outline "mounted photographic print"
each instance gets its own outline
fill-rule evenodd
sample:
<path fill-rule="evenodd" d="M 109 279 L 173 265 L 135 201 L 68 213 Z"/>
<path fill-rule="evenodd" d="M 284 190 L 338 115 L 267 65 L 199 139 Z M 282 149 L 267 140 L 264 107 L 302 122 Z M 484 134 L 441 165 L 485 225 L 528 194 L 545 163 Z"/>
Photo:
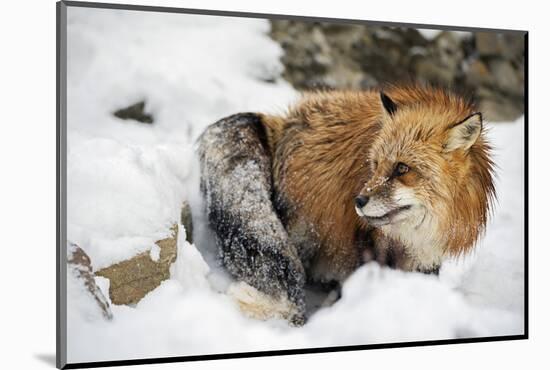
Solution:
<path fill-rule="evenodd" d="M 319 18 L 76 2 L 58 2 L 58 367 L 64 368 L 409 346 L 527 338 L 526 134 L 527 130 L 526 76 L 527 32 Z"/>

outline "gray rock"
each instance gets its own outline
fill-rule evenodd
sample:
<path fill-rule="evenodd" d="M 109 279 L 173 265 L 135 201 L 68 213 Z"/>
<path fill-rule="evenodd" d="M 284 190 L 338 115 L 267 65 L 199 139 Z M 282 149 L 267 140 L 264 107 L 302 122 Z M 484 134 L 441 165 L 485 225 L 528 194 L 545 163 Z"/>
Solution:
<path fill-rule="evenodd" d="M 184 202 L 181 209 L 180 217 L 180 221 L 183 226 L 184 226 L 186 233 L 186 239 L 189 243 L 193 243 L 193 223 L 191 211 L 191 207 L 187 201 L 184 201 Z"/>
<path fill-rule="evenodd" d="M 504 94 L 515 95 L 519 97 L 523 97 L 524 91 L 524 87 L 523 74 L 513 67 L 511 61 L 500 59 L 491 60 L 489 64 L 489 68 L 494 79 L 495 87 L 501 90 Z"/>
<path fill-rule="evenodd" d="M 478 99 L 481 106 L 487 109 L 486 116 L 501 120 L 513 120 L 523 114 L 524 76 L 524 35 L 511 33 L 501 34 L 483 32 L 473 33 L 470 38 L 447 31 L 440 32 L 434 39 L 426 39 L 417 30 L 409 28 L 388 27 L 281 20 L 271 20 L 271 37 L 281 44 L 285 52 L 281 60 L 285 67 L 283 77 L 299 90 L 316 88 L 359 89 L 377 87 L 381 84 L 415 81 L 437 84 L 472 93 Z"/>
<path fill-rule="evenodd" d="M 497 55 L 501 53 L 501 37 L 499 34 L 491 32 L 477 32 L 475 35 L 475 42 L 478 53 L 483 56 L 492 56 Z"/>
<path fill-rule="evenodd" d="M 475 86 L 488 85 L 494 84 L 494 77 L 489 70 L 486 64 L 481 60 L 475 59 L 467 66 L 466 75 L 466 84 L 471 86 Z"/>
<path fill-rule="evenodd" d="M 523 65 L 525 53 L 524 37 L 512 34 L 504 34 L 502 38 L 502 49 L 503 57 L 507 59 Z"/>
<path fill-rule="evenodd" d="M 415 70 L 418 76 L 417 80 L 426 83 L 435 82 L 447 85 L 452 84 L 455 75 L 451 69 L 446 68 L 446 67 L 436 63 L 432 60 L 428 59 L 424 59 L 417 62 Z"/>
<path fill-rule="evenodd" d="M 505 104 L 508 102 L 506 100 L 497 96 L 492 96 L 486 99 L 482 99 L 480 105 L 480 111 L 483 112 L 484 120 L 492 122 L 507 121 L 512 117 L 519 117 L 523 112 L 523 104 L 518 103 L 516 104 Z"/>
<path fill-rule="evenodd" d="M 126 107 L 118 110 L 113 113 L 115 117 L 125 120 L 131 119 L 139 122 L 151 124 L 154 122 L 153 116 L 150 114 L 145 112 L 145 101 L 141 101 Z"/>
<path fill-rule="evenodd" d="M 510 33 L 477 32 L 475 35 L 475 42 L 477 53 L 485 58 L 492 57 L 523 63 L 525 49 L 524 42 L 524 37 L 521 35 Z"/>

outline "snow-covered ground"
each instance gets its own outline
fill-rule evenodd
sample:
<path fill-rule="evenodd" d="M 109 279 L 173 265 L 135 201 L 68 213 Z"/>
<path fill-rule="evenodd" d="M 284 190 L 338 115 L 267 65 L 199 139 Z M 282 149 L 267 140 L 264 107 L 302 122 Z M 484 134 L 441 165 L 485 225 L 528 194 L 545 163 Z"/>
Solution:
<path fill-rule="evenodd" d="M 97 269 L 125 259 L 150 248 L 155 241 L 167 236 L 171 225 L 178 220 L 181 202 L 186 198 L 191 202 L 195 224 L 195 245 L 186 243 L 182 226 L 178 244 L 178 257 L 171 269 L 171 276 L 134 307 L 112 306 L 113 320 L 108 322 L 85 306 L 84 292 L 68 278 L 68 361 L 79 362 L 269 350 L 515 334 L 523 333 L 524 220 L 523 207 L 523 118 L 513 123 L 491 125 L 490 138 L 494 144 L 498 173 L 497 191 L 499 199 L 486 235 L 472 256 L 445 264 L 439 277 L 390 270 L 374 265 L 363 266 L 344 284 L 342 300 L 315 313 L 304 327 L 294 328 L 279 320 L 260 322 L 245 317 L 225 293 L 230 279 L 216 264 L 212 236 L 204 221 L 198 187 L 197 165 L 193 143 L 207 125 L 227 115 L 245 111 L 280 111 L 297 96 L 291 86 L 281 79 L 280 47 L 267 36 L 269 25 L 265 20 L 73 8 L 68 9 L 68 239 L 85 249 Z M 116 119 L 111 112 L 143 99 L 156 121 L 152 125 Z M 96 278 L 106 294 L 108 280 Z"/>

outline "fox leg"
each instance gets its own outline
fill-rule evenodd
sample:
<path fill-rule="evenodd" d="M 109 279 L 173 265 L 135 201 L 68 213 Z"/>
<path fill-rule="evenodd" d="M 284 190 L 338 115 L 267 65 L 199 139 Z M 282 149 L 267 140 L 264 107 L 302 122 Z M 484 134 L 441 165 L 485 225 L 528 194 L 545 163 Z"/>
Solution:
<path fill-rule="evenodd" d="M 303 324 L 305 309 L 304 293 L 305 275 L 301 261 L 272 203 L 273 194 L 271 162 L 264 127 L 259 115 L 252 113 L 242 113 L 225 118 L 209 126 L 199 139 L 199 152 L 201 172 L 201 189 L 205 197 L 207 217 L 211 226 L 216 234 L 216 240 L 221 261 L 230 273 L 240 281 L 248 284 L 255 289 L 233 289 L 233 295 L 253 317 L 255 312 L 262 312 L 261 318 L 267 317 L 266 311 L 271 306 L 275 307 L 274 316 L 283 316 L 298 325 Z M 271 304 L 273 299 L 279 303 Z"/>

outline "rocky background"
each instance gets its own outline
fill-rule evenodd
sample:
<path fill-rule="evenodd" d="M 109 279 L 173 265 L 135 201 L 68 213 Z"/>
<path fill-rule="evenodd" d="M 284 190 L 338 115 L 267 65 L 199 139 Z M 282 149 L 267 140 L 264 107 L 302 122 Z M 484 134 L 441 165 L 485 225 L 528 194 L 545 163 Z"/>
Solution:
<path fill-rule="evenodd" d="M 522 115 L 524 110 L 524 58 L 525 48 L 523 35 L 519 33 L 458 32 L 427 30 L 421 31 L 411 28 L 387 27 L 286 20 L 272 20 L 270 36 L 280 44 L 284 50 L 282 61 L 285 67 L 283 77 L 299 90 L 322 88 L 369 88 L 383 83 L 416 81 L 434 83 L 463 93 L 474 94 L 486 119 L 492 121 L 512 121 Z"/>

